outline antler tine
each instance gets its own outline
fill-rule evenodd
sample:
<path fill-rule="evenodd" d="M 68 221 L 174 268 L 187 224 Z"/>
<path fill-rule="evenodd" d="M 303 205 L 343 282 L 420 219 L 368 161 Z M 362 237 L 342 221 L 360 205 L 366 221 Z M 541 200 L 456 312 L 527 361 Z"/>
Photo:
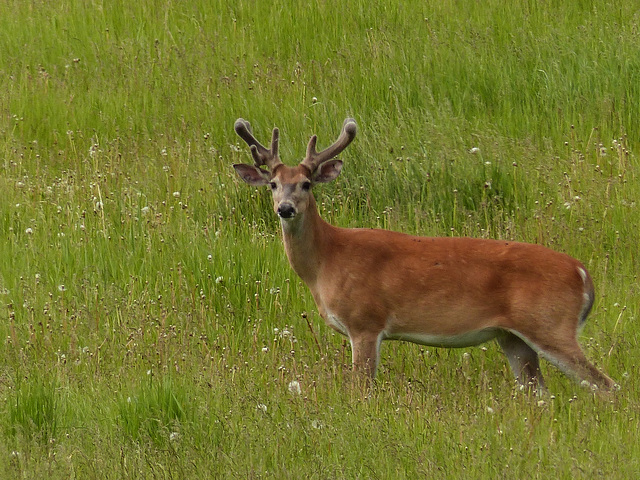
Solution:
<path fill-rule="evenodd" d="M 307 153 L 305 159 L 300 163 L 308 168 L 313 173 L 320 164 L 337 156 L 352 142 L 356 135 L 357 129 L 357 124 L 353 118 L 347 118 L 344 122 L 340 135 L 335 143 L 320 152 L 316 152 L 317 135 L 313 135 L 310 140 L 307 147 Z"/>
<path fill-rule="evenodd" d="M 278 156 L 279 132 L 278 128 L 273 129 L 271 145 L 270 150 L 263 146 L 253 135 L 249 121 L 240 118 L 235 121 L 234 128 L 237 134 L 250 146 L 255 165 L 258 167 L 265 165 L 272 171 L 282 163 Z"/>

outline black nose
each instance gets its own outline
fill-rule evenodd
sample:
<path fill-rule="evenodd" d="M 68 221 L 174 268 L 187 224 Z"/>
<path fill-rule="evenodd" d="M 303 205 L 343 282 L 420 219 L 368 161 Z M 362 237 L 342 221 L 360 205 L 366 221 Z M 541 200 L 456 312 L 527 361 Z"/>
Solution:
<path fill-rule="evenodd" d="M 281 218 L 286 219 L 292 218 L 296 215 L 296 211 L 293 205 L 287 204 L 283 204 L 278 207 L 277 212 L 277 213 Z"/>

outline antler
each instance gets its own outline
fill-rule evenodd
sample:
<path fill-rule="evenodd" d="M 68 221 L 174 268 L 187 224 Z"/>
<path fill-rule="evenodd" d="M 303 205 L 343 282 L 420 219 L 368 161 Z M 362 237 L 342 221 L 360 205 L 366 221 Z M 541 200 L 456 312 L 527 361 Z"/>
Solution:
<path fill-rule="evenodd" d="M 277 127 L 273 129 L 271 145 L 271 149 L 269 150 L 259 143 L 252 133 L 251 127 L 249 122 L 239 117 L 235 123 L 234 128 L 237 134 L 250 146 L 252 155 L 254 160 L 256 168 L 265 165 L 272 171 L 279 165 L 282 164 L 278 156 L 278 151 L 279 131 Z"/>
<path fill-rule="evenodd" d="M 357 127 L 355 120 L 352 118 L 348 118 L 344 121 L 341 133 L 336 142 L 331 146 L 320 152 L 316 152 L 317 135 L 313 135 L 308 144 L 306 158 L 300 163 L 313 172 L 322 163 L 333 158 L 339 154 L 352 142 L 356 135 Z"/>

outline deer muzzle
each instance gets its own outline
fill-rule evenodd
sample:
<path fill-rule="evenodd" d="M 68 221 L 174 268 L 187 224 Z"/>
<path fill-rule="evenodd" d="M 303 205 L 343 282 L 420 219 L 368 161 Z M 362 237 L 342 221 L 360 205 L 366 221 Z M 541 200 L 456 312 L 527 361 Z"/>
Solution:
<path fill-rule="evenodd" d="M 277 213 L 281 219 L 290 219 L 294 217 L 297 213 L 296 209 L 292 203 L 284 202 L 279 205 L 277 209 Z"/>

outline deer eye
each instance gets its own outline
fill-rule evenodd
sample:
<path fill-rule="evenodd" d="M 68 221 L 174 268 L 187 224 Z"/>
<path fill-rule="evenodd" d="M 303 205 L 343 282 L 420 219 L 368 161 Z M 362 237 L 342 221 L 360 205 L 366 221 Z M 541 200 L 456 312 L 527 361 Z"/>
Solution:
<path fill-rule="evenodd" d="M 302 184 L 302 189 L 305 191 L 309 191 L 311 187 L 311 182 L 307 181 Z"/>
<path fill-rule="evenodd" d="M 273 190 L 275 190 L 277 187 L 276 183 L 274 182 L 269 182 L 269 187 Z"/>

